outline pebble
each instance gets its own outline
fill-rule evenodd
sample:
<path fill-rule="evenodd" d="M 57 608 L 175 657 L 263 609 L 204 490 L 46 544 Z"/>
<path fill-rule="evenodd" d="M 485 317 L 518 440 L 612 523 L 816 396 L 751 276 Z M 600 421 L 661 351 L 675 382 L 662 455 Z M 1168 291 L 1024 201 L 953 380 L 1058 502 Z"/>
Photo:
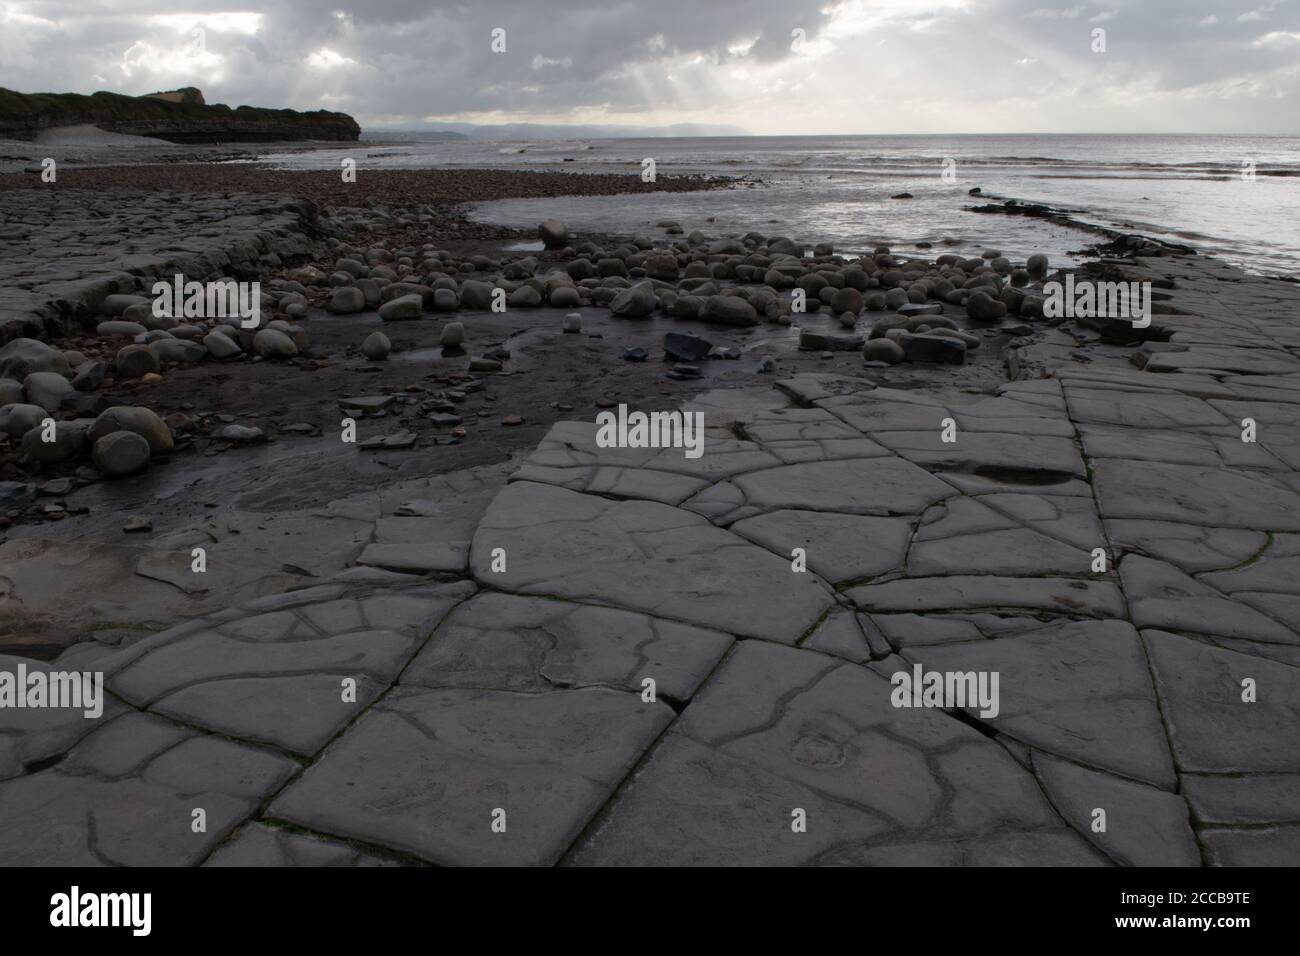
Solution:
<path fill-rule="evenodd" d="M 115 368 L 118 375 L 127 379 L 138 378 L 150 372 L 158 372 L 161 366 L 158 356 L 147 345 L 127 345 L 118 351 L 115 358 Z"/>
<path fill-rule="evenodd" d="M 233 424 L 225 427 L 218 433 L 217 437 L 223 440 L 238 444 L 252 444 L 264 442 L 266 438 L 262 428 Z"/>
<path fill-rule="evenodd" d="M 0 432 L 6 433 L 15 438 L 19 438 L 32 429 L 40 425 L 47 416 L 45 409 L 35 405 L 22 403 L 13 403 L 0 407 Z"/>
<path fill-rule="evenodd" d="M 569 286 L 561 286 L 554 289 L 549 295 L 549 304 L 556 308 L 573 308 L 582 306 L 582 299 L 576 288 Z"/>
<path fill-rule="evenodd" d="M 440 337 L 440 346 L 444 349 L 457 349 L 463 344 L 465 337 L 463 324 L 460 322 L 450 322 L 441 330 Z"/>
<path fill-rule="evenodd" d="M 374 395 L 370 396 L 360 396 L 343 398 L 339 400 L 339 405 L 346 409 L 374 413 L 387 408 L 396 402 L 396 395 Z"/>
<path fill-rule="evenodd" d="M 709 297 L 706 303 L 703 319 L 731 325 L 749 326 L 758 324 L 758 317 L 754 306 L 744 299 L 737 296 L 714 295 Z"/>
<path fill-rule="evenodd" d="M 918 335 L 906 334 L 901 337 L 899 343 L 908 362 L 929 362 L 955 364 L 963 364 L 967 347 L 962 341 L 944 336 L 930 334 Z"/>
<path fill-rule="evenodd" d="M 799 348 L 808 350 L 845 351 L 855 351 L 863 346 L 863 335 L 835 335 L 804 330 L 800 332 Z"/>
<path fill-rule="evenodd" d="M 114 431 L 97 439 L 93 445 L 92 458 L 95 465 L 101 472 L 110 477 L 124 476 L 136 472 L 148 465 L 151 453 L 150 444 L 145 438 L 135 432 L 125 431 Z"/>
<path fill-rule="evenodd" d="M 127 519 L 122 529 L 124 533 L 134 533 L 147 532 L 152 530 L 152 522 L 149 517 L 139 516 L 134 516 Z"/>
<path fill-rule="evenodd" d="M 328 307 L 330 311 L 339 314 L 349 314 L 363 311 L 366 307 L 365 295 L 360 289 L 353 286 L 344 286 L 335 289 Z"/>
<path fill-rule="evenodd" d="M 203 337 L 203 344 L 209 354 L 216 359 L 222 359 L 231 358 L 242 354 L 242 348 L 239 342 L 222 332 L 213 330 Z"/>
<path fill-rule="evenodd" d="M 36 493 L 41 496 L 52 497 L 60 497 L 68 494 L 76 488 L 73 479 L 65 477 L 46 481 L 37 486 Z"/>
<path fill-rule="evenodd" d="M 158 415 L 148 408 L 129 406 L 114 406 L 100 414 L 87 432 L 87 439 L 97 446 L 100 439 L 110 434 L 124 431 L 134 433 L 145 439 L 152 454 L 158 455 L 170 452 L 174 449 L 174 441 L 170 430 Z"/>
<path fill-rule="evenodd" d="M 383 360 L 387 358 L 391 350 L 391 343 L 387 336 L 378 330 L 366 337 L 361 346 L 361 350 L 365 357 L 372 360 Z"/>
<path fill-rule="evenodd" d="M 64 376 L 53 372 L 34 372 L 25 377 L 23 388 L 29 403 L 48 410 L 57 410 L 60 406 L 63 396 L 73 391 L 73 387 Z"/>
<path fill-rule="evenodd" d="M 538 233 L 539 237 L 547 248 L 557 248 L 562 247 L 569 241 L 569 231 L 567 226 L 558 220 L 547 220 L 538 225 Z"/>
<path fill-rule="evenodd" d="M 535 308 L 542 305 L 542 295 L 537 289 L 530 285 L 523 285 L 511 292 L 506 300 L 510 308 Z"/>
<path fill-rule="evenodd" d="M 610 303 L 609 309 L 613 315 L 624 317 L 645 317 L 651 315 L 656 306 L 657 300 L 653 285 L 649 282 L 642 282 L 629 288 L 619 291 Z"/>
<path fill-rule="evenodd" d="M 699 337 L 683 333 L 671 332 L 665 334 L 663 346 L 666 356 L 670 359 L 689 362 L 699 362 L 708 356 L 713 347 L 712 343 Z"/>
<path fill-rule="evenodd" d="M 257 332 L 253 340 L 254 351 L 265 358 L 289 358 L 298 354 L 298 348 L 291 337 L 283 331 L 267 327 Z"/>
<path fill-rule="evenodd" d="M 978 289 L 970 295 L 966 302 L 967 313 L 975 321 L 994 321 L 1007 313 L 1007 306 L 1000 301 L 992 298 L 989 294 Z"/>
<path fill-rule="evenodd" d="M 501 421 L 502 426 L 517 426 L 523 424 L 524 420 L 522 417 L 516 414 L 506 415 Z"/>
<path fill-rule="evenodd" d="M 413 431 L 404 430 L 390 435 L 373 437 L 360 442 L 358 447 L 364 450 L 392 450 L 409 449 L 415 445 L 417 437 Z"/>
<path fill-rule="evenodd" d="M 75 458 L 83 452 L 85 447 L 87 426 L 83 423 L 64 421 L 56 423 L 54 431 L 54 441 L 48 442 L 44 440 L 45 428 L 43 424 L 33 427 L 23 435 L 20 446 L 23 456 L 30 461 L 41 462 L 60 462 Z"/>
<path fill-rule="evenodd" d="M 145 326 L 135 322 L 115 320 L 99 323 L 96 329 L 96 334 L 102 337 L 121 336 L 133 336 L 145 334 L 147 330 Z"/>
<path fill-rule="evenodd" d="M 883 337 L 868 340 L 863 348 L 864 360 L 871 362 L 884 362 L 890 364 L 896 364 L 903 361 L 905 357 L 903 348 L 897 343 L 889 339 Z"/>
<path fill-rule="evenodd" d="M 66 375 L 71 374 L 71 369 L 65 356 L 61 351 L 35 339 L 20 337 L 9 342 L 0 349 L 0 377 L 21 381 L 30 373 L 46 371 Z"/>

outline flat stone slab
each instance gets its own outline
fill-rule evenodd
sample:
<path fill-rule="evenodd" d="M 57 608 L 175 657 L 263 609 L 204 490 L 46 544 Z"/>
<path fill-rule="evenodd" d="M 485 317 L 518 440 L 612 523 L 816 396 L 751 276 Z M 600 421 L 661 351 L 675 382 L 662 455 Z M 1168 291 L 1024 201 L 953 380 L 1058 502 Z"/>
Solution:
<path fill-rule="evenodd" d="M 470 540 L 452 541 L 428 539 L 422 542 L 376 543 L 368 545 L 356 559 L 359 564 L 398 571 L 420 573 L 446 572 L 451 573 L 464 571 L 467 565 Z"/>
<path fill-rule="evenodd" d="M 598 688 L 529 694 L 499 691 L 397 689 L 384 698 L 324 752 L 321 759 L 272 803 L 268 815 L 327 833 L 380 845 L 444 865 L 543 865 L 555 863 L 673 715 L 664 703 L 644 704 L 637 695 Z M 504 811 L 505 832 L 493 832 L 497 811 Z"/>
<path fill-rule="evenodd" d="M 789 558 L 796 547 L 804 550 L 808 568 L 828 581 L 834 583 L 876 576 L 901 567 L 912 535 L 912 522 L 904 518 L 885 518 L 783 509 L 739 521 L 729 527 L 732 532 L 767 548 L 777 555 Z"/>
<path fill-rule="evenodd" d="M 34 764 L 64 753 L 81 739 L 92 734 L 128 708 L 105 690 L 101 699 L 103 711 L 98 717 L 86 717 L 87 708 L 22 708 L 7 706 L 0 709 L 0 780 L 20 776 L 28 764 Z M 6 681 L 16 681 L 21 666 L 29 676 L 36 672 L 63 671 L 65 667 L 7 655 L 0 655 L 0 672 L 6 675 Z"/>
<path fill-rule="evenodd" d="M 391 631 L 361 631 L 307 641 L 259 643 L 238 640 L 210 632 L 201 632 L 159 647 L 115 676 L 108 685 L 131 702 L 149 704 L 184 687 L 207 681 L 301 674 L 305 672 L 346 672 L 356 676 L 371 675 L 378 679 L 394 678 L 414 648 L 412 639 Z"/>
<path fill-rule="evenodd" d="M 434 687 L 488 687 L 503 690 L 538 692 L 559 688 L 606 686 L 642 693 L 645 679 L 653 679 L 656 693 L 675 700 L 688 700 L 732 643 L 731 635 L 617 609 L 496 593 L 483 593 L 454 610 L 402 674 L 401 684 Z"/>
<path fill-rule="evenodd" d="M 1262 443 L 1242 443 L 1239 429 L 1227 428 L 1230 433 L 1223 434 L 1219 428 L 1210 433 L 1171 430 L 1165 431 L 1084 425 L 1079 427 L 1085 451 L 1090 458 L 1117 458 L 1202 466 L 1214 468 L 1229 467 L 1275 470 L 1286 470 L 1289 466 L 1285 460 L 1270 453 Z"/>
<path fill-rule="evenodd" d="M 1294 719 L 1296 701 L 1300 699 L 1300 669 L 1159 630 L 1146 630 L 1141 633 L 1148 651 L 1169 736 L 1180 771 L 1200 773 L 1294 773 L 1300 771 L 1300 722 Z M 1243 701 L 1243 680 L 1255 681 L 1257 699 L 1253 702 Z"/>
<path fill-rule="evenodd" d="M 811 574 L 796 574 L 787 561 L 686 511 L 651 502 L 607 500 L 531 482 L 511 483 L 493 502 L 475 534 L 470 563 L 475 578 L 496 589 L 618 607 L 730 632 L 794 644 L 832 602 L 830 591 Z M 495 549 L 503 549 L 506 571 L 492 571 Z"/>
<path fill-rule="evenodd" d="M 1083 617 L 1118 618 L 1123 616 L 1123 603 L 1118 587 L 1109 581 L 1096 579 L 1007 577 L 988 575 L 950 575 L 943 577 L 912 578 L 854 587 L 844 593 L 860 608 L 869 611 L 900 612 L 922 612 L 1003 608 L 1031 609 Z"/>
<path fill-rule="evenodd" d="M 1175 786 L 1174 770 L 1142 647 L 1133 626 L 1123 621 L 1068 622 L 994 640 L 908 647 L 908 658 L 922 663 L 927 671 L 999 673 L 1000 714 L 983 722 L 992 728 L 1034 748 L 1170 790 Z M 978 707 L 966 706 L 967 712 L 979 719 Z"/>
<path fill-rule="evenodd" d="M 859 862 L 878 851 L 893 862 L 930 860 L 942 841 L 980 841 L 989 833 L 1016 834 L 1023 844 L 1018 856 L 1095 862 L 1098 857 L 1061 824 L 1030 775 L 994 742 L 936 710 L 893 708 L 890 683 L 868 670 L 814 653 L 746 640 L 740 644 L 570 857 L 581 864 L 750 864 Z M 806 832 L 796 832 L 792 824 L 799 809 L 806 813 Z"/>
<path fill-rule="evenodd" d="M 844 608 L 838 608 L 829 614 L 802 646 L 857 663 L 864 663 L 877 656 L 882 656 L 889 652 L 889 648 L 872 621 L 865 615 L 856 613 Z"/>
<path fill-rule="evenodd" d="M 809 462 L 767 469 L 721 482 L 686 502 L 684 507 L 706 515 L 720 525 L 759 513 L 786 509 L 880 516 L 918 514 L 932 503 L 957 493 L 954 489 L 918 466 L 898 458 L 877 458 Z"/>
<path fill-rule="evenodd" d="M 1300 495 L 1268 475 L 1221 468 L 1115 459 L 1093 460 L 1094 480 L 1101 511 L 1104 519 L 1125 518 L 1166 521 L 1214 527 L 1300 531 Z"/>
<path fill-rule="evenodd" d="M 1231 420 L 1211 405 L 1198 398 L 1174 394 L 1155 394 L 1148 392 L 1131 392 L 1113 389 L 1104 390 L 1078 387 L 1072 384 L 1064 388 L 1071 419 L 1080 424 L 1105 424 L 1123 426 L 1127 428 L 1165 430 L 1197 427 L 1230 425 Z"/>
<path fill-rule="evenodd" d="M 1180 796 L 1044 755 L 1034 755 L 1034 767 L 1057 808 L 1070 823 L 1117 863 L 1129 866 L 1201 866 L 1201 855 L 1190 824 L 1187 804 Z M 1097 809 L 1104 812 L 1105 831 L 1094 830 Z"/>
<path fill-rule="evenodd" d="M 531 469 L 570 471 L 597 468 L 627 468 L 663 472 L 711 481 L 748 471 L 780 464 L 780 460 L 753 442 L 719 438 L 705 432 L 699 457 L 689 459 L 683 447 L 600 447 L 597 443 L 598 427 L 595 422 L 563 421 L 555 424 L 524 464 L 522 475 L 529 475 Z"/>
<path fill-rule="evenodd" d="M 1181 372 L 1185 370 L 1205 370 L 1215 372 L 1232 372 L 1267 375 L 1300 372 L 1300 361 L 1285 351 L 1272 349 L 1195 346 L 1183 352 L 1163 352 L 1153 355 L 1144 368 L 1149 372 Z"/>
<path fill-rule="evenodd" d="M 395 860 L 359 851 L 345 843 L 283 829 L 273 828 L 259 823 L 243 826 L 230 840 L 219 847 L 203 865 L 217 867 L 366 867 L 399 865 Z"/>
<path fill-rule="evenodd" d="M 978 569 L 997 575 L 1078 574 L 1088 571 L 1092 560 L 1090 553 L 1027 528 L 1017 528 L 982 531 L 916 541 L 909 553 L 907 567 L 909 574 L 920 576 L 952 574 Z"/>
<path fill-rule="evenodd" d="M 255 677 L 212 680 L 184 688 L 162 698 L 150 706 L 152 711 L 244 740 L 270 744 L 288 752 L 307 755 L 316 753 L 386 689 L 386 685 L 371 677 L 341 668 L 335 673 Z"/>
<path fill-rule="evenodd" d="M 459 602 L 475 592 L 472 583 L 457 583 L 392 590 L 361 591 L 359 597 L 344 597 L 248 615 L 132 648 L 125 664 L 109 679 L 109 687 L 131 702 L 188 723 L 299 754 L 314 754 L 391 684 L 439 621 Z M 386 621 L 390 629 L 374 629 L 373 621 Z"/>
<path fill-rule="evenodd" d="M 1199 820 L 1212 825 L 1228 825 L 1253 826 L 1263 824 L 1285 824 L 1300 817 L 1300 773 L 1267 773 L 1244 775 L 1210 775 L 1184 774 L 1181 780 L 1187 800 Z"/>
<path fill-rule="evenodd" d="M 1085 478 L 1086 471 L 1073 440 L 1063 437 L 985 432 L 957 431 L 954 442 L 944 442 L 941 427 L 926 431 L 891 431 L 872 436 L 897 454 L 913 462 L 938 470 L 955 470 L 995 476 L 1000 473 L 1042 473 L 1066 477 Z"/>
<path fill-rule="evenodd" d="M 1264 531 L 1236 528 L 1220 528 L 1174 522 L 1133 519 L 1112 519 L 1104 522 L 1107 536 L 1115 548 L 1144 554 L 1191 573 L 1235 567 L 1257 554 L 1268 544 L 1269 536 Z"/>
<path fill-rule="evenodd" d="M 1211 636 L 1300 645 L 1300 635 L 1250 606 L 1229 598 L 1209 585 L 1196 580 L 1170 565 L 1135 555 L 1128 555 L 1121 561 L 1119 569 L 1130 604 L 1131 618 L 1136 626 L 1203 633 Z"/>
<path fill-rule="evenodd" d="M 290 775 L 297 765 L 286 758 L 224 740 L 182 731 L 178 740 L 174 728 L 154 731 L 137 718 L 110 722 L 73 749 L 67 759 L 55 768 L 0 783 L 0 857 L 11 865 L 113 866 L 118 865 L 159 866 L 196 865 Z M 195 810 L 203 810 L 204 831 L 194 832 Z"/>
<path fill-rule="evenodd" d="M 1278 866 L 1292 867 L 1300 856 L 1300 825 L 1292 825 L 1246 830 L 1205 829 L 1200 836 L 1207 848 L 1210 861 L 1215 865 L 1241 867 Z"/>

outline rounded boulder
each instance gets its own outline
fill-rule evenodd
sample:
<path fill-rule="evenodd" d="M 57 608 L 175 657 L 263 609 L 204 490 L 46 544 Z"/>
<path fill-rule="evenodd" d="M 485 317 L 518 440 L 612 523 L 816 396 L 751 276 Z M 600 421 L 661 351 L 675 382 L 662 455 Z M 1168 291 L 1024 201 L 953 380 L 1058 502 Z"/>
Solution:
<path fill-rule="evenodd" d="M 138 471 L 147 466 L 151 453 L 151 448 L 146 439 L 136 433 L 127 431 L 115 431 L 102 436 L 94 442 L 92 453 L 93 464 L 104 474 L 111 477 L 124 476 Z"/>

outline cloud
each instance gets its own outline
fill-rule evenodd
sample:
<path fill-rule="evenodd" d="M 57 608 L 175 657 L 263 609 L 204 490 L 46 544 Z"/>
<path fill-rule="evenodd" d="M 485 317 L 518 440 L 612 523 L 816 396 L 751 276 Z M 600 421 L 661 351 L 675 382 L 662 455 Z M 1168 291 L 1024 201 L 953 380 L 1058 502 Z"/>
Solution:
<path fill-rule="evenodd" d="M 1040 0 L 457 0 L 286 0 L 253 8 L 220 0 L 0 0 L 0 85 L 26 90 L 148 92 L 185 85 L 200 86 L 210 102 L 347 110 L 365 124 L 399 125 L 427 120 L 488 122 L 729 123 L 760 132 L 871 132 L 1197 129 L 1294 132 L 1295 111 L 1277 108 L 1300 95 L 1293 36 L 1300 32 L 1300 2 L 1266 3 L 1227 23 L 1216 0 L 1118 0 L 1054 4 Z M 1107 27 L 1107 53 L 1091 52 L 1091 29 L 1100 22 Z M 505 52 L 492 52 L 492 30 L 505 30 Z"/>

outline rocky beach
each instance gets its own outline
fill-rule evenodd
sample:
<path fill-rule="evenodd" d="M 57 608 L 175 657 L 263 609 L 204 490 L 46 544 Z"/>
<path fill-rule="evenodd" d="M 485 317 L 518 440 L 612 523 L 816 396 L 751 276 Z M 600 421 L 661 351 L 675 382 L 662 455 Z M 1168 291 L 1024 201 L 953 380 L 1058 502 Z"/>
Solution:
<path fill-rule="evenodd" d="M 1300 855 L 1300 283 L 1255 274 L 1182 244 L 1088 226 L 1057 210 L 971 193 L 982 212 L 1048 217 L 1078 234 L 1080 265 L 958 242 L 846 249 L 756 218 L 751 231 L 720 231 L 707 217 L 664 219 L 643 233 L 584 233 L 565 224 L 571 198 L 756 190 L 762 183 L 717 177 L 478 169 L 291 171 L 261 166 L 237 148 L 167 146 L 113 151 L 71 146 L 48 183 L 36 154 L 6 146 L 0 203 L 0 667 L 104 674 L 104 713 L 93 721 L 66 709 L 0 709 L 0 860 L 39 865 L 823 864 L 1219 866 L 1293 864 Z M 703 415 L 703 454 L 597 442 L 597 414 L 618 408 Z M 895 675 L 919 670 L 1000 674 L 1000 704 L 909 708 L 891 702 Z M 256 283 L 261 309 L 246 316 L 156 306 L 155 283 Z M 1060 314 L 1051 298 L 1067 283 L 1149 289 L 1146 315 Z M 548 201 L 555 211 L 534 230 L 487 224 L 468 217 L 467 204 L 507 198 Z"/>

